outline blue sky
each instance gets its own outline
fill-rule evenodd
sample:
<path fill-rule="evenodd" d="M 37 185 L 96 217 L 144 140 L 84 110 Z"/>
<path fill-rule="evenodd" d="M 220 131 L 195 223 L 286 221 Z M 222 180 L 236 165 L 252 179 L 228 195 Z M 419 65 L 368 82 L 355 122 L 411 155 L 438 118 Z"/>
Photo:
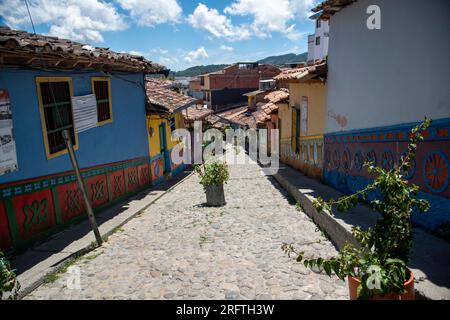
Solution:
<path fill-rule="evenodd" d="M 181 70 L 194 65 L 205 64 L 231 63 L 238 61 L 254 61 L 268 56 L 289 53 L 301 53 L 307 51 L 307 34 L 312 33 L 315 25 L 308 17 L 310 10 L 318 0 L 205 0 L 201 1 L 179 0 L 27 0 L 37 32 L 67 38 L 96 46 L 107 47 L 118 52 L 128 52 L 145 56 L 148 59 L 162 64 L 174 70 Z M 24 0 L 0 0 L 0 23 L 18 29 L 32 31 Z"/>

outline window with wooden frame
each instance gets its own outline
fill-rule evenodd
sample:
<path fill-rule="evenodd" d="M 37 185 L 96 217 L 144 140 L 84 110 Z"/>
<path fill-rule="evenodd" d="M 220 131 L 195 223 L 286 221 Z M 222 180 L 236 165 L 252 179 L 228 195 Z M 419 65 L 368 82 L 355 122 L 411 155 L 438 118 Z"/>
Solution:
<path fill-rule="evenodd" d="M 72 94 L 72 82 L 71 78 L 65 77 L 36 77 L 37 89 L 43 134 L 44 141 L 47 159 L 56 157 L 67 152 L 65 143 L 62 134 L 62 130 L 68 130 L 75 149 L 78 149 L 78 138 L 74 128 L 72 108 L 71 100 Z"/>
<path fill-rule="evenodd" d="M 107 77 L 92 77 L 92 92 L 95 94 L 97 102 L 97 110 L 98 124 L 101 125 L 113 122 L 112 121 L 112 106 L 110 84 L 110 79 Z"/>

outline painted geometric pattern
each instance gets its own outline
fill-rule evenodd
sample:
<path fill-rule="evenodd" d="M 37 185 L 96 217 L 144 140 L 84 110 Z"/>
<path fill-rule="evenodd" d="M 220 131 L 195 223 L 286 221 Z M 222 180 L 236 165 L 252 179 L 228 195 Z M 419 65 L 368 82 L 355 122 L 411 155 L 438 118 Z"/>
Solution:
<path fill-rule="evenodd" d="M 416 159 L 412 161 L 410 169 L 404 174 L 405 178 L 420 186 L 423 191 L 428 191 L 434 193 L 442 193 L 447 190 L 450 183 L 450 162 L 448 156 L 443 152 L 439 150 L 435 150 L 427 151 L 428 148 L 423 148 L 418 153 Z M 404 154 L 397 156 L 390 149 L 386 149 L 376 152 L 375 149 L 364 150 L 359 148 L 354 151 L 353 164 L 350 168 L 348 164 L 351 158 L 351 153 L 350 149 L 339 150 L 341 149 L 328 146 L 325 152 L 325 161 L 324 165 L 326 170 L 332 170 L 341 171 L 349 173 L 353 172 L 358 175 L 367 173 L 367 170 L 362 171 L 362 154 L 365 154 L 364 162 L 370 162 L 376 166 L 380 166 L 386 170 L 390 170 L 399 165 L 401 158 Z M 418 171 L 417 164 L 418 161 L 422 164 L 421 175 L 417 175 Z M 333 154 L 330 160 L 327 154 Z M 378 158 L 381 160 L 377 163 Z"/>
<path fill-rule="evenodd" d="M 74 173 L 56 175 L 11 183 L 3 184 L 0 190 L 0 248 L 5 249 L 15 247 L 23 241 L 31 240 L 46 231 L 50 231 L 59 223 L 64 223 L 69 221 L 85 212 L 84 203 Z M 145 182 L 149 183 L 148 175 L 149 158 L 140 158 L 92 168 L 83 170 L 82 175 L 86 181 L 87 191 L 94 207 L 106 204 L 109 200 L 109 191 L 113 200 L 139 188 Z M 7 198 L 11 198 L 11 206 L 7 207 L 5 203 Z M 141 168 L 139 177 L 137 165 Z M 9 221 L 9 217 L 14 217 L 14 221 Z M 127 175 L 123 176 L 125 170 Z"/>
<path fill-rule="evenodd" d="M 331 134 L 325 137 L 325 141 L 327 144 L 336 143 L 341 143 L 358 142 L 362 143 L 385 142 L 404 141 L 408 141 L 410 137 L 410 130 L 417 124 L 411 124 L 409 125 L 401 125 L 383 128 L 375 132 L 370 129 L 358 130 L 336 134 Z M 441 119 L 439 120 L 435 120 L 429 128 L 422 133 L 426 141 L 429 140 L 450 140 L 450 119 Z"/>
<path fill-rule="evenodd" d="M 92 207 L 96 207 L 99 206 L 108 202 L 108 195 L 107 182 L 106 175 L 100 175 L 93 177 L 89 178 L 87 183 L 89 191 L 89 197 L 91 201 Z"/>
<path fill-rule="evenodd" d="M 85 208 L 82 196 L 81 191 L 78 186 L 78 182 L 74 182 L 69 184 L 58 186 L 57 190 L 62 217 L 63 222 L 68 221 L 76 217 L 85 212 Z"/>
<path fill-rule="evenodd" d="M 111 191 L 113 200 L 114 200 L 121 197 L 125 192 L 125 184 L 123 172 L 122 170 L 120 170 L 109 173 L 109 178 L 111 186 Z"/>
<path fill-rule="evenodd" d="M 21 239 L 26 240 L 42 232 L 51 228 L 55 223 L 55 214 L 51 191 L 49 190 L 42 190 L 42 191 L 15 197 L 12 201 Z"/>
<path fill-rule="evenodd" d="M 137 189 L 139 187 L 138 172 L 137 168 L 136 167 L 132 167 L 124 170 L 126 179 L 127 192 L 130 192 Z"/>
<path fill-rule="evenodd" d="M 15 196 L 34 192 L 52 187 L 66 184 L 72 182 L 76 182 L 76 176 L 71 171 L 71 173 L 48 176 L 36 179 L 32 179 L 24 181 L 3 184 L 0 188 L 0 198 L 10 198 Z M 82 177 L 87 178 L 112 172 L 125 169 L 129 167 L 135 167 L 142 164 L 148 163 L 148 158 L 140 158 L 108 165 L 104 165 L 99 167 L 90 168 L 82 170 Z"/>
<path fill-rule="evenodd" d="M 164 166 L 162 157 L 160 157 L 152 159 L 151 164 L 151 172 L 152 180 L 155 181 L 159 179 L 159 178 L 163 176 Z"/>
<path fill-rule="evenodd" d="M 439 193 L 445 190 L 449 183 L 449 161 L 445 154 L 439 151 L 436 151 L 429 153 L 424 162 L 424 179 L 427 186 L 433 193 Z"/>
<path fill-rule="evenodd" d="M 145 165 L 138 166 L 139 178 L 139 184 L 140 186 L 144 186 L 150 183 L 150 178 L 149 167 L 146 163 Z"/>

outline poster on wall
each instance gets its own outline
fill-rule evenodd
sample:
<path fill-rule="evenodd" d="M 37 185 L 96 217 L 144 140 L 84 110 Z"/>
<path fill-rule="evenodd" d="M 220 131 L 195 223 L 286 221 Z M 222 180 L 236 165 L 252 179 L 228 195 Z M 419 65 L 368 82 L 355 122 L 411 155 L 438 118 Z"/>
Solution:
<path fill-rule="evenodd" d="M 72 102 L 74 121 L 75 130 L 78 132 L 82 132 L 92 128 L 96 127 L 98 122 L 97 109 L 97 105 L 96 98 L 94 94 L 91 94 L 83 96 L 72 97 Z"/>
<path fill-rule="evenodd" d="M 304 96 L 302 97 L 301 108 L 301 129 L 302 135 L 307 135 L 308 129 L 307 124 L 308 126 L 308 97 Z"/>
<path fill-rule="evenodd" d="M 18 170 L 17 157 L 15 141 L 13 128 L 12 115 L 11 105 L 9 95 L 7 90 L 0 89 L 0 175 L 7 174 L 5 173 L 13 172 Z"/>

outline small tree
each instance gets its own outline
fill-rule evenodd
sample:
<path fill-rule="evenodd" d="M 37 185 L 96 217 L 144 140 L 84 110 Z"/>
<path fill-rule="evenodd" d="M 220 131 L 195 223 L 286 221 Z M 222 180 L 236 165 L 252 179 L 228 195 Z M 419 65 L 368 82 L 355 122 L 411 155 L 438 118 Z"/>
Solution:
<path fill-rule="evenodd" d="M 375 226 L 364 231 L 358 226 L 352 227 L 352 233 L 360 247 L 349 244 L 344 245 L 337 256 L 329 259 L 318 258 L 304 259 L 304 252 L 297 252 L 291 244 L 283 244 L 282 249 L 289 255 L 293 253 L 297 254 L 297 262 L 303 262 L 306 267 L 323 269 L 330 277 L 333 271 L 343 281 L 347 275 L 360 279 L 358 290 L 358 298 L 366 298 L 376 295 L 385 295 L 391 293 L 404 294 L 404 284 L 410 275 L 406 266 L 408 262 L 413 239 L 411 217 L 414 209 L 425 213 L 429 208 L 429 203 L 425 200 L 419 199 L 418 194 L 419 187 L 409 183 L 404 176 L 412 167 L 412 162 L 416 156 L 417 142 L 424 140 L 421 132 L 429 127 L 431 120 L 426 118 L 424 122 L 411 130 L 407 154 L 401 157 L 400 165 L 388 170 L 376 167 L 371 163 L 365 163 L 369 173 L 376 175 L 374 181 L 361 190 L 351 195 L 347 195 L 335 200 L 324 201 L 320 196 L 312 203 L 318 212 L 327 211 L 332 214 L 332 207 L 336 205 L 338 212 L 344 212 L 356 206 L 360 200 L 366 202 L 370 193 L 375 194 L 375 199 L 370 201 L 370 206 L 381 214 L 381 218 L 377 222 Z"/>
<path fill-rule="evenodd" d="M 205 190 L 207 186 L 220 185 L 227 182 L 229 178 L 229 173 L 227 164 L 216 160 L 204 163 L 203 165 L 197 164 L 194 168 L 195 172 L 199 175 L 200 179 L 200 183 Z"/>
<path fill-rule="evenodd" d="M 20 285 L 13 270 L 11 268 L 9 261 L 5 258 L 3 253 L 0 250 L 0 301 L 6 293 L 10 293 L 9 299 L 14 299 L 17 297 L 19 289 L 20 289 Z"/>

